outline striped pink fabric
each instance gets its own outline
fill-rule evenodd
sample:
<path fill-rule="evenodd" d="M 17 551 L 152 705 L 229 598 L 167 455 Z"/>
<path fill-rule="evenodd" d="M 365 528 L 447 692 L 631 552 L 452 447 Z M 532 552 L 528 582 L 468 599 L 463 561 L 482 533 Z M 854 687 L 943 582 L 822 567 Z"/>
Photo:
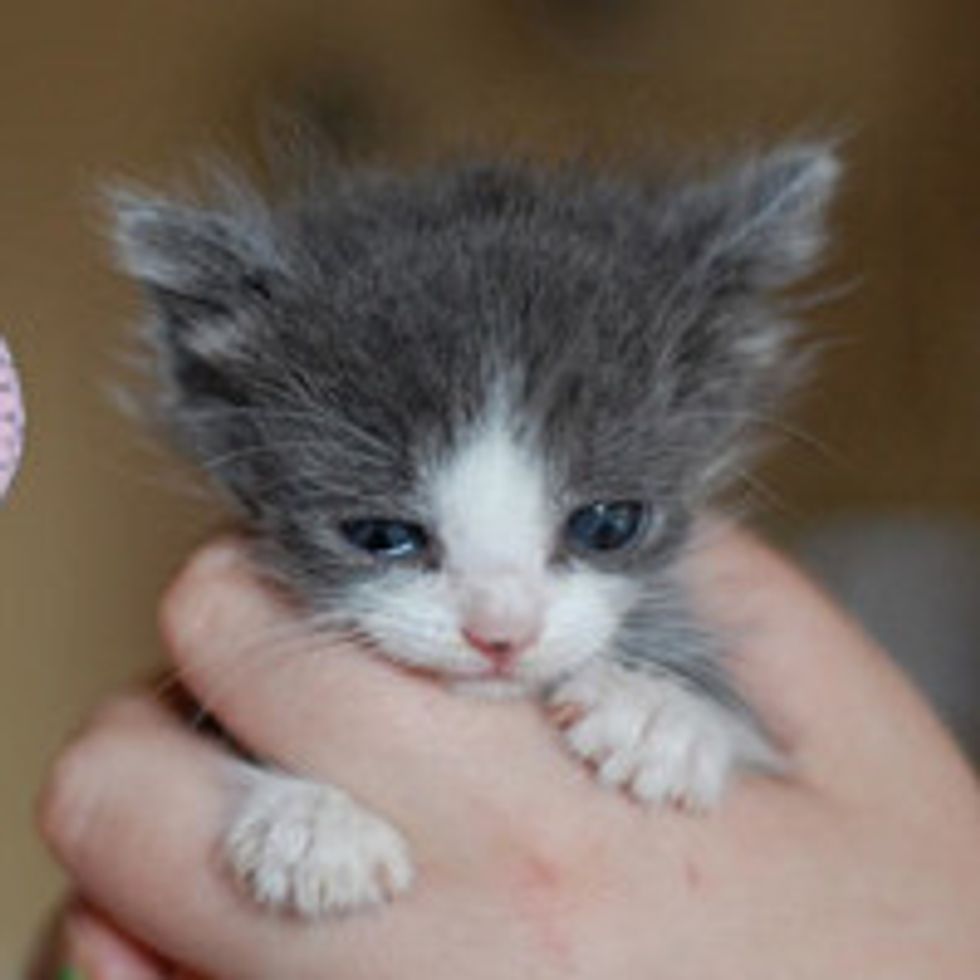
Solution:
<path fill-rule="evenodd" d="M 4 497 L 15 475 L 23 449 L 24 413 L 20 387 L 9 349 L 3 338 L 0 336 L 0 501 Z"/>

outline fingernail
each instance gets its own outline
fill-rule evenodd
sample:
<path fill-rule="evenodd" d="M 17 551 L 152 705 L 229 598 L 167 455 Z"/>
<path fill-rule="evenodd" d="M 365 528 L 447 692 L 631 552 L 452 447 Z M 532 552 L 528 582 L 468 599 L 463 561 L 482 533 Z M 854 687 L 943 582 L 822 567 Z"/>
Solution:
<path fill-rule="evenodd" d="M 241 539 L 229 536 L 211 542 L 198 552 L 192 560 L 192 564 L 195 568 L 210 572 L 217 571 L 240 564 L 246 556 Z"/>

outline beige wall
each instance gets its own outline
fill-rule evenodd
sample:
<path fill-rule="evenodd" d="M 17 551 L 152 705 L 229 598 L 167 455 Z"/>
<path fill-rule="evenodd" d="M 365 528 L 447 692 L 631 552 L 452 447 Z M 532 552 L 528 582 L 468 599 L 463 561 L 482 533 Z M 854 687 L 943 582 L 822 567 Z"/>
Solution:
<path fill-rule="evenodd" d="M 14 499 L 0 514 L 0 975 L 60 885 L 29 831 L 31 799 L 47 757 L 97 696 L 152 662 L 154 598 L 178 559 L 214 518 L 202 505 L 174 490 L 171 470 L 114 414 L 103 395 L 133 300 L 108 270 L 93 187 L 108 176 L 170 177 L 201 146 L 245 140 L 260 96 L 313 76 L 344 105 L 370 107 L 369 124 L 352 126 L 352 138 L 403 158 L 458 144 L 520 145 L 547 154 L 587 149 L 622 162 L 637 158 L 652 145 L 725 146 L 749 137 L 831 125 L 848 129 L 852 174 L 838 215 L 842 239 L 828 282 L 856 282 L 856 289 L 815 316 L 828 340 L 826 366 L 801 424 L 831 451 L 829 457 L 796 440 L 765 475 L 781 502 L 770 523 L 791 526 L 844 507 L 912 505 L 980 514 L 980 109 L 980 8 L 971 0 L 821 0 L 678 0 L 631 4 L 557 0 L 169 0 L 165 4 L 134 0 L 40 0 L 20 5 L 6 1 L 0 23 L 0 321 L 22 362 L 31 412 L 29 457 Z M 547 13 L 563 10 L 619 10 L 624 23 L 593 40 L 596 25 Z"/>

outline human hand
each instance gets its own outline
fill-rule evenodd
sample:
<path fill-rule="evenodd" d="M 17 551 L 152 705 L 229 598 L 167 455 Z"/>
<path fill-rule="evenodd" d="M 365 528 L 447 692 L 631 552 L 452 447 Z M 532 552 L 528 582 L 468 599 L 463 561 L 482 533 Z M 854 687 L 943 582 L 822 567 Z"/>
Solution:
<path fill-rule="evenodd" d="M 84 894 L 129 933 L 175 962 L 216 980 L 468 977 L 730 980 L 733 975 L 776 980 L 859 976 L 864 980 L 967 980 L 980 964 L 980 797 L 972 774 L 934 718 L 884 655 L 785 562 L 738 532 L 713 530 L 691 562 L 690 574 L 706 615 L 733 641 L 732 666 L 749 698 L 785 739 L 794 769 L 789 780 L 742 778 L 719 811 L 705 818 L 641 807 L 598 786 L 565 752 L 538 706 L 528 703 L 489 703 L 463 699 L 357 651 L 298 636 L 291 612 L 255 582 L 239 550 L 225 543 L 207 549 L 186 568 L 164 604 L 163 628 L 185 683 L 254 754 L 314 778 L 331 778 L 390 818 L 410 839 L 420 872 L 414 891 L 380 912 L 314 924 L 268 915 L 238 892 L 215 857 L 231 801 L 225 750 L 182 726 L 149 696 L 135 695 L 108 705 L 58 760 L 40 808 L 43 833 Z"/>

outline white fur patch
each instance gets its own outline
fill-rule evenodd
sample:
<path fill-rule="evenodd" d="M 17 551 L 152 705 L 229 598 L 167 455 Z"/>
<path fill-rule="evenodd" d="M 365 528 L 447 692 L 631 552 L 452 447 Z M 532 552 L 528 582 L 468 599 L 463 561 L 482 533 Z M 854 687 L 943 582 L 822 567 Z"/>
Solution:
<path fill-rule="evenodd" d="M 504 572 L 539 576 L 546 562 L 553 531 L 553 524 L 546 475 L 541 459 L 511 433 L 503 410 L 493 410 L 482 424 L 476 427 L 456 455 L 430 479 L 432 505 L 440 535 L 446 547 L 450 573 L 466 578 Z"/>
<path fill-rule="evenodd" d="M 412 882 L 413 870 L 406 843 L 396 829 L 360 805 L 339 788 L 249 766 L 247 773 L 248 792 L 226 839 L 226 853 L 235 872 L 259 904 L 310 918 L 375 906 L 407 889 Z"/>
<path fill-rule="evenodd" d="M 773 768 L 777 765 L 775 754 L 743 720 L 723 707 L 688 690 L 669 678 L 653 677 L 606 663 L 592 665 L 557 688 L 550 701 L 561 713 L 572 712 L 575 718 L 566 730 L 567 743 L 580 756 L 595 765 L 599 779 L 608 785 L 625 788 L 643 802 L 668 803 L 699 812 L 712 808 L 720 801 L 736 763 L 747 763 Z"/>
<path fill-rule="evenodd" d="M 490 411 L 456 453 L 428 475 L 423 490 L 442 552 L 442 565 L 433 571 L 400 566 L 357 587 L 348 598 L 348 608 L 356 621 L 392 659 L 444 673 L 471 691 L 526 693 L 554 682 L 607 650 L 635 591 L 631 580 L 582 567 L 555 567 L 550 561 L 557 535 L 563 533 L 565 515 L 557 512 L 542 457 L 510 431 L 504 409 Z M 487 640 L 510 643 L 519 649 L 505 673 L 494 673 L 491 663 L 464 637 L 467 631 Z"/>

